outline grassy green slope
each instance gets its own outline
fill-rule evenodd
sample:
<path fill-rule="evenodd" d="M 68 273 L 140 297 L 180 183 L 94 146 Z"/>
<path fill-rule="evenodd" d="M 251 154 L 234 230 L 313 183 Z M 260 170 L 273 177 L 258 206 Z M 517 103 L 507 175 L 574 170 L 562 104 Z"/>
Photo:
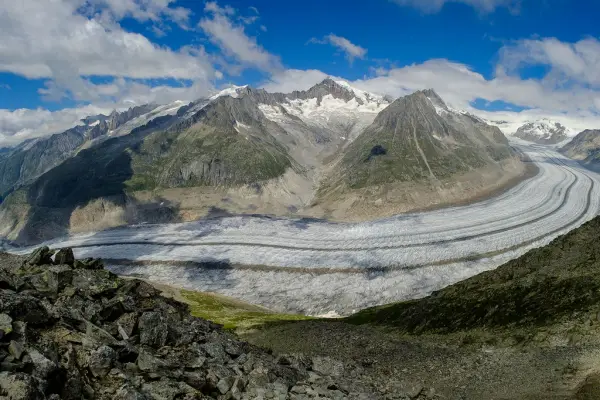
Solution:
<path fill-rule="evenodd" d="M 438 143 L 421 127 L 417 127 L 417 134 L 418 148 L 412 135 L 399 134 L 396 130 L 385 127 L 376 127 L 372 131 L 367 131 L 348 146 L 347 151 L 342 161 L 344 175 L 350 187 L 357 188 L 399 181 L 416 181 L 428 179 L 430 175 L 429 170 L 418 149 L 422 150 L 433 173 L 439 179 L 447 178 L 457 173 L 484 166 L 486 162 L 485 156 L 481 157 L 479 149 L 468 147 L 458 147 L 451 149 Z M 386 154 L 382 155 L 372 156 L 370 151 L 378 145 L 386 149 Z M 413 128 L 400 123 L 398 129 L 406 131 Z"/>
<path fill-rule="evenodd" d="M 225 329 L 240 331 L 259 328 L 267 324 L 282 322 L 308 320 L 312 318 L 306 316 L 294 314 L 284 314 L 276 313 L 261 307 L 248 304 L 222 295 L 184 290 L 181 290 L 181 294 L 189 305 L 192 315 L 210 320 L 223 325 Z"/>

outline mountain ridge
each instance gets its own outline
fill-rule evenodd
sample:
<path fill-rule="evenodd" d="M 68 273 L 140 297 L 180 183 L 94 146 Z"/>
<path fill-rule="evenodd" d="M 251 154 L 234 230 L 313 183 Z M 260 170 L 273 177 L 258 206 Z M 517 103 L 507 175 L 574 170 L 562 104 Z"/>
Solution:
<path fill-rule="evenodd" d="M 390 105 L 384 97 L 359 90 L 344 82 L 327 79 L 307 90 L 289 94 L 273 93 L 247 86 L 232 88 L 185 105 L 161 106 L 158 118 L 146 118 L 134 128 L 119 132 L 125 120 L 153 106 L 130 109 L 121 116 L 94 116 L 83 119 L 87 124 L 82 129 L 101 140 L 90 140 L 86 149 L 77 142 L 79 149 L 26 185 L 0 206 L 0 221 L 4 226 L 2 235 L 27 242 L 57 232 L 67 232 L 77 229 L 87 230 L 133 223 L 178 221 L 199 218 L 214 208 L 236 212 L 251 212 L 341 218 L 368 218 L 374 215 L 356 211 L 360 195 L 356 190 L 368 190 L 380 197 L 407 184 L 413 185 L 412 191 L 429 197 L 430 204 L 465 197 L 462 191 L 451 193 L 443 187 L 455 176 L 466 173 L 476 174 L 477 188 L 485 188 L 524 172 L 524 168 L 500 131 L 469 115 L 451 110 L 435 92 L 430 90 L 399 98 Z M 405 208 L 378 208 L 381 213 L 401 212 L 423 202 L 404 197 L 397 205 Z M 405 147 L 394 147 L 389 140 L 393 126 L 402 126 Z M 362 179 L 360 184 L 348 184 L 348 176 Z M 376 202 L 378 197 L 363 197 L 368 202 Z M 48 219 L 58 224 L 43 226 Z M 412 132 L 411 126 L 419 126 L 419 132 Z"/>

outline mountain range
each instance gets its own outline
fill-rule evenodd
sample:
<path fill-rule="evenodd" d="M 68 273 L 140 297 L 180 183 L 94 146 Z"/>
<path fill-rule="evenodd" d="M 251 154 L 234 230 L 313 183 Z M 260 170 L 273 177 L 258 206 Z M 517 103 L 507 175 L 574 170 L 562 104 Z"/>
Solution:
<path fill-rule="evenodd" d="M 249 87 L 235 87 L 188 104 L 144 105 L 123 112 L 86 117 L 79 126 L 45 139 L 39 139 L 0 154 L 0 191 L 4 200 L 0 208 L 0 235 L 19 242 L 31 242 L 69 233 L 102 229 L 125 224 L 171 222 L 227 213 L 262 213 L 319 217 L 341 220 L 359 220 L 475 198 L 505 186 L 526 175 L 527 169 L 499 129 L 472 115 L 451 109 L 433 90 L 420 91 L 395 100 L 353 88 L 345 82 L 326 79 L 308 90 L 282 94 Z"/>

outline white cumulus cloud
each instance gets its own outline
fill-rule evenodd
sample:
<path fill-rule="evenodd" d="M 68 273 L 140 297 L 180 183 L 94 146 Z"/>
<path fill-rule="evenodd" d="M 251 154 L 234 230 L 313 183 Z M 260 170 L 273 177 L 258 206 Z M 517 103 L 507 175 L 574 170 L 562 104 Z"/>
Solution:
<path fill-rule="evenodd" d="M 270 53 L 257 43 L 256 38 L 250 36 L 246 33 L 244 25 L 255 21 L 255 16 L 249 17 L 241 17 L 242 24 L 236 23 L 235 17 L 238 11 L 228 6 L 221 7 L 215 2 L 207 2 L 205 8 L 206 16 L 199 21 L 198 25 L 215 45 L 219 47 L 226 55 L 239 63 L 243 67 L 254 67 L 262 71 L 273 72 L 280 70 L 282 67 L 279 57 Z"/>
<path fill-rule="evenodd" d="M 572 83 L 588 84 L 600 89 L 600 41 L 595 38 L 589 37 L 573 43 L 562 42 L 555 38 L 531 39 L 520 40 L 504 47 L 501 51 L 501 65 L 510 72 L 517 72 L 523 67 L 538 65 L 549 66 L 551 70 L 546 79 L 558 85 L 567 85 Z"/>
<path fill-rule="evenodd" d="M 156 45 L 140 34 L 125 31 L 117 24 L 104 25 L 103 19 L 94 17 L 90 18 L 77 12 L 78 2 L 66 0 L 54 0 L 50 8 L 44 0 L 21 0 L 17 2 L 8 2 L 3 5 L 0 15 L 0 32 L 2 39 L 0 46 L 0 71 L 11 72 L 29 78 L 53 78 L 65 69 L 79 76 L 119 76 L 135 78 L 161 78 L 168 77 L 186 79 L 206 79 L 212 76 L 214 69 L 200 50 L 189 47 L 176 51 Z"/>
<path fill-rule="evenodd" d="M 342 52 L 351 64 L 356 58 L 364 59 L 367 53 L 367 49 L 353 43 L 346 38 L 330 33 L 332 34 L 327 35 L 321 39 L 313 38 L 309 41 L 310 43 L 325 44 L 329 44 L 333 46 Z"/>
<path fill-rule="evenodd" d="M 50 133 L 63 131 L 72 127 L 76 124 L 78 120 L 89 115 L 95 115 L 101 113 L 109 113 L 112 108 L 105 108 L 91 105 L 78 108 L 71 108 L 52 112 L 46 109 L 20 109 L 12 110 L 0 109 L 0 147 L 15 145 L 27 139 L 46 136 Z"/>

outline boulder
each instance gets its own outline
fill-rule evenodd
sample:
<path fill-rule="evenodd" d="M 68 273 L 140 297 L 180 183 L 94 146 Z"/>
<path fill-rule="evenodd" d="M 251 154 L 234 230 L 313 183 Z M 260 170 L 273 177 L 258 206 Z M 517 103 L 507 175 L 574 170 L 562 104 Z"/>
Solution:
<path fill-rule="evenodd" d="M 137 365 L 140 370 L 146 372 L 154 372 L 167 367 L 167 365 L 164 361 L 159 359 L 155 357 L 148 351 L 142 350 L 139 354 L 137 361 Z"/>
<path fill-rule="evenodd" d="M 67 265 L 51 265 L 53 266 L 48 266 L 41 272 L 29 277 L 29 281 L 34 288 L 39 291 L 45 293 L 55 296 L 69 285 L 70 285 L 73 277 L 73 270 Z"/>
<path fill-rule="evenodd" d="M 222 361 L 227 359 L 228 358 L 222 344 L 217 342 L 211 342 L 203 345 L 202 347 L 204 350 L 211 358 Z"/>
<path fill-rule="evenodd" d="M 2 336 L 7 335 L 12 332 L 13 329 L 12 324 L 13 320 L 9 315 L 2 313 L 0 313 L 0 331 L 2 331 Z"/>
<path fill-rule="evenodd" d="M 73 266 L 75 262 L 75 258 L 73 252 L 71 248 L 61 248 L 56 254 L 54 258 L 54 263 L 58 265 L 66 265 Z"/>
<path fill-rule="evenodd" d="M 217 388 L 221 394 L 225 394 L 232 388 L 234 383 L 235 383 L 237 378 L 233 376 L 229 376 L 219 380 L 217 384 Z"/>
<path fill-rule="evenodd" d="M 53 251 L 50 250 L 48 246 L 44 246 L 37 249 L 30 255 L 29 255 L 25 261 L 25 265 L 26 264 L 34 266 L 49 265 L 53 264 L 52 259 Z"/>
<path fill-rule="evenodd" d="M 110 346 L 103 345 L 96 350 L 91 353 L 89 360 L 89 367 L 90 371 L 94 376 L 102 378 L 106 376 L 111 369 L 115 361 L 116 357 L 116 353 Z"/>
<path fill-rule="evenodd" d="M 90 348 L 96 348 L 102 345 L 106 345 L 115 346 L 119 345 L 119 341 L 118 341 L 109 333 L 105 330 L 99 327 L 88 321 L 86 321 L 86 330 L 83 344 Z"/>
<path fill-rule="evenodd" d="M 4 393 L 8 394 L 7 400 L 34 400 L 43 399 L 43 395 L 38 388 L 38 382 L 30 375 L 23 373 L 0 372 L 0 393 Z"/>
<path fill-rule="evenodd" d="M 168 333 L 168 328 L 164 317 L 158 312 L 144 312 L 139 319 L 138 323 L 138 327 L 140 334 L 140 343 L 143 345 L 147 345 L 156 348 L 164 346 L 166 342 Z"/>
<path fill-rule="evenodd" d="M 35 348 L 27 348 L 27 354 L 30 358 L 34 368 L 33 373 L 34 376 L 44 380 L 52 378 L 58 369 L 58 365 L 43 354 Z"/>
<path fill-rule="evenodd" d="M 24 348 L 22 344 L 13 340 L 11 340 L 10 345 L 9 343 L 8 350 L 9 354 L 13 356 L 15 359 L 20 360 L 24 352 Z"/>
<path fill-rule="evenodd" d="M 137 326 L 138 317 L 136 313 L 127 313 L 120 316 L 116 321 L 118 331 L 121 336 L 125 335 L 127 338 L 132 337 Z M 126 340 L 125 336 L 122 338 Z"/>
<path fill-rule="evenodd" d="M 26 322 L 32 325 L 42 325 L 47 323 L 50 321 L 51 317 L 46 308 L 39 299 L 29 295 L 2 290 L 0 290 L 0 312 L 9 315 L 13 320 Z"/>
<path fill-rule="evenodd" d="M 73 277 L 72 284 L 73 287 L 87 296 L 97 296 L 101 295 L 106 296 L 112 296 L 117 290 L 121 282 L 111 272 L 104 270 L 89 270 L 83 269 L 76 272 Z"/>

